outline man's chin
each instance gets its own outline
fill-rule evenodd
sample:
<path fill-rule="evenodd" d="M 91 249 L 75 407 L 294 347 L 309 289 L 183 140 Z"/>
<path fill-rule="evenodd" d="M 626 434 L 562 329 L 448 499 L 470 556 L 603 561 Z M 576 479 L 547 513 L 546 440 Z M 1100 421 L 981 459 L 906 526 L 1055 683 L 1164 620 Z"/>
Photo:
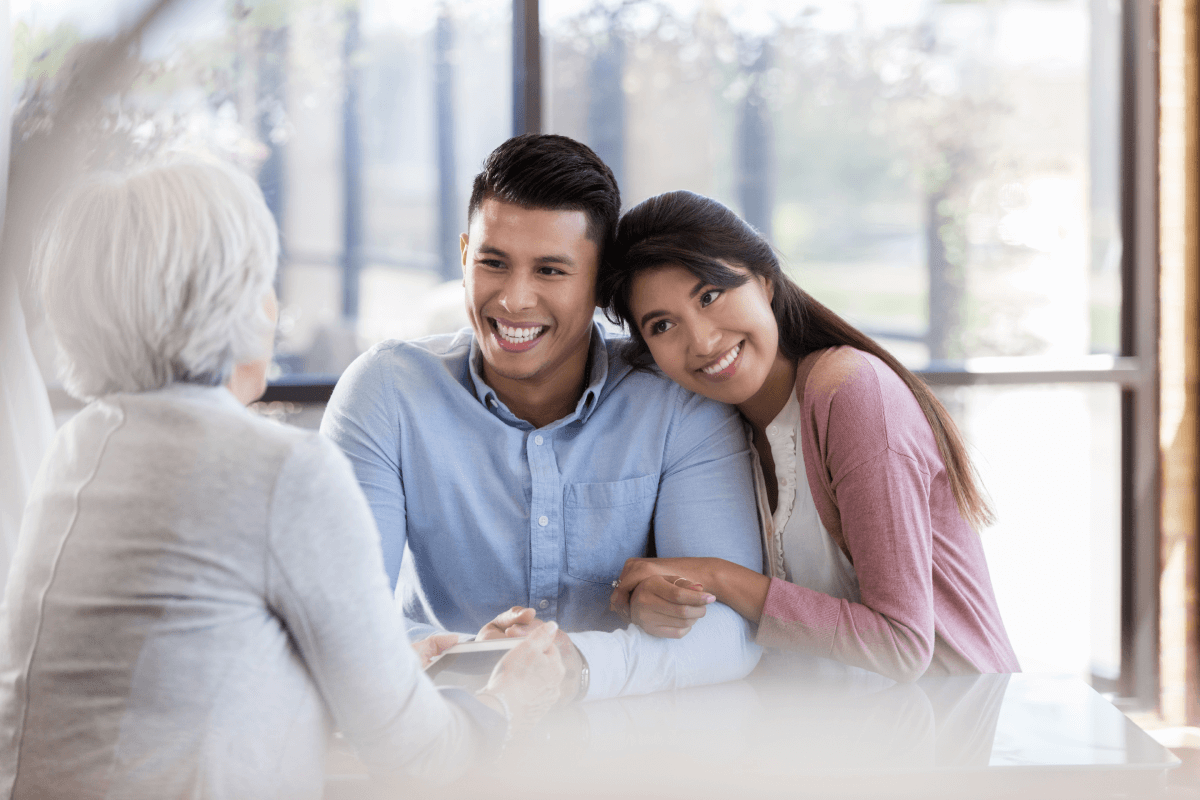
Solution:
<path fill-rule="evenodd" d="M 542 364 L 517 365 L 510 363 L 498 363 L 484 356 L 488 371 L 491 375 L 508 381 L 519 382 L 532 381 L 538 377 L 541 371 Z"/>

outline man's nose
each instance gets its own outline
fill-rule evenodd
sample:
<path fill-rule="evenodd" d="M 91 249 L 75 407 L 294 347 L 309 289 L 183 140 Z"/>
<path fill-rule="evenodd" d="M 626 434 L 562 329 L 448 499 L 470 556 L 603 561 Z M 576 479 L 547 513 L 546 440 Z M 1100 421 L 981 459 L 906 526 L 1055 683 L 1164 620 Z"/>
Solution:
<path fill-rule="evenodd" d="M 513 271 L 509 274 L 504 283 L 499 299 L 500 304 L 507 312 L 514 313 L 530 309 L 536 305 L 537 297 L 533 279 L 530 275 Z"/>

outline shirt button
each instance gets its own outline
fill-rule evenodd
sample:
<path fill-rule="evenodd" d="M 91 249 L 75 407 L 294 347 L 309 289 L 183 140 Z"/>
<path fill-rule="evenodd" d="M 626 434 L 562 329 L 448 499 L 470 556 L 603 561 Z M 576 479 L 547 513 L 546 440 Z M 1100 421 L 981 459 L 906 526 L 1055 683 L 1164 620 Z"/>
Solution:
<path fill-rule="evenodd" d="M 543 527 L 548 525 L 549 520 L 547 516 L 544 515 L 539 517 L 538 524 Z"/>
<path fill-rule="evenodd" d="M 770 435 L 774 435 L 778 432 L 776 431 L 778 430 L 776 425 L 771 425 L 768 429 L 768 434 Z"/>
<path fill-rule="evenodd" d="M 538 604 L 539 608 L 545 610 L 549 605 L 549 601 L 543 598 Z"/>
<path fill-rule="evenodd" d="M 539 446 L 543 445 L 544 441 L 543 437 L 541 435 L 537 435 L 534 440 L 535 444 Z"/>
<path fill-rule="evenodd" d="M 781 487 L 782 486 L 786 487 L 788 484 L 788 479 L 786 478 L 781 478 L 779 482 Z"/>

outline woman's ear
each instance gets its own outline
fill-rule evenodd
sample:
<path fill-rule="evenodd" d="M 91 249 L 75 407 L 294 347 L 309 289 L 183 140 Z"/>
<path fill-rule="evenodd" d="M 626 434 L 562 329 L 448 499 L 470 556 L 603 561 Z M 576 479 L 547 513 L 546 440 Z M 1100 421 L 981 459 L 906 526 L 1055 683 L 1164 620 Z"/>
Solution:
<path fill-rule="evenodd" d="M 774 283 L 771 279 L 764 276 L 759 278 L 762 283 L 768 299 L 768 303 L 773 302 L 774 292 L 775 288 Z"/>

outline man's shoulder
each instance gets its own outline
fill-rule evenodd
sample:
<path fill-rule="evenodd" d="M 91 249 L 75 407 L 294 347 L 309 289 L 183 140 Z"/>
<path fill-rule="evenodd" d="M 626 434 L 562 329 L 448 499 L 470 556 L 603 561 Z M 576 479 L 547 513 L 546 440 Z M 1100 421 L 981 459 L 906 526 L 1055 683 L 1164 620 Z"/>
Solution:
<path fill-rule="evenodd" d="M 734 407 L 702 396 L 682 387 L 670 379 L 650 360 L 644 363 L 631 361 L 627 337 L 609 336 L 605 342 L 608 353 L 608 381 L 602 402 L 611 399 L 616 405 L 627 399 L 644 409 L 655 404 L 668 411 L 675 411 L 685 415 L 708 414 L 720 417 L 736 416 L 738 411 Z"/>
<path fill-rule="evenodd" d="M 469 330 L 453 334 L 442 334 L 414 340 L 385 340 L 371 347 L 348 366 L 339 379 L 327 406 L 323 430 L 331 417 L 348 414 L 356 416 L 371 412 L 389 416 L 399 412 L 401 406 L 411 403 L 419 404 L 432 393 L 444 395 L 461 391 L 469 380 L 467 367 L 470 351 L 471 336 Z"/>
<path fill-rule="evenodd" d="M 609 334 L 605 339 L 608 363 L 608 372 L 605 389 L 605 396 L 626 396 L 632 394 L 641 394 L 648 400 L 653 397 L 677 396 L 684 390 L 664 375 L 652 361 L 644 362 L 637 362 L 630 359 L 629 337 Z"/>
<path fill-rule="evenodd" d="M 472 336 L 468 329 L 450 334 L 439 334 L 412 340 L 391 339 L 377 343 L 359 356 L 346 370 L 339 382 L 364 386 L 376 384 L 395 386 L 444 378 L 458 380 L 466 367 Z"/>
<path fill-rule="evenodd" d="M 390 339 L 379 342 L 359 356 L 355 363 L 361 362 L 365 365 L 376 369 L 413 367 L 418 368 L 427 365 L 465 360 L 469 355 L 473 335 L 469 328 L 453 333 L 437 334 L 410 340 Z"/>

